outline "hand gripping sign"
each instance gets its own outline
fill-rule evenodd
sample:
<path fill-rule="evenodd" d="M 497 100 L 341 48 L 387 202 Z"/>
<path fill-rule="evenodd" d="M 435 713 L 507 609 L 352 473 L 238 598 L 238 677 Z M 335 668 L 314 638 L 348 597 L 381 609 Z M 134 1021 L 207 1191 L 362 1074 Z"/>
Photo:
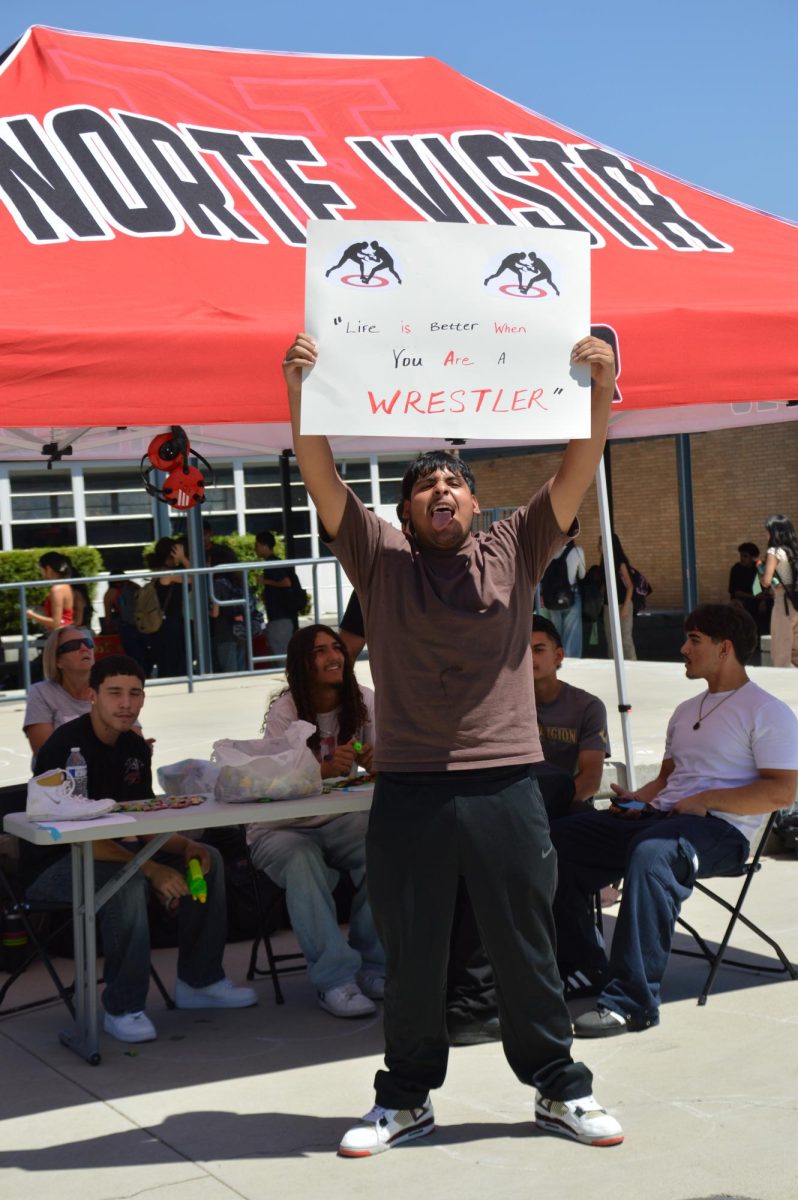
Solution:
<path fill-rule="evenodd" d="M 319 344 L 319 360 L 303 384 L 302 433 L 352 435 L 354 430 L 371 437 L 481 438 L 511 441 L 562 440 L 590 435 L 590 368 L 570 363 L 571 347 L 590 331 L 589 235 L 559 230 L 415 222 L 309 222 L 306 276 L 306 328 Z"/>

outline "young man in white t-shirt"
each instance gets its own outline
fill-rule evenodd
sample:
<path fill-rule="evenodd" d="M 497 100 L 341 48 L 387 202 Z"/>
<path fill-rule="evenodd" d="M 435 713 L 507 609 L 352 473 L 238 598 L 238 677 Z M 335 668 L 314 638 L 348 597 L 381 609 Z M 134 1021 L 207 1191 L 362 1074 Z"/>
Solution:
<path fill-rule="evenodd" d="M 374 1000 L 384 997 L 384 954 L 376 932 L 365 886 L 365 840 L 368 813 L 346 813 L 332 817 L 316 817 L 247 827 L 247 839 L 254 864 L 286 891 L 286 902 L 294 933 L 307 961 L 309 976 L 317 991 L 320 1006 L 336 1017 L 358 1017 L 375 1012 Z M 265 735 L 278 738 L 297 720 L 309 721 L 317 727 L 308 744 L 320 761 L 322 779 L 355 774 L 359 764 L 371 770 L 374 744 L 374 697 L 370 689 L 358 685 L 351 662 L 337 632 L 324 625 L 310 625 L 296 632 L 288 643 L 286 665 L 288 688 L 273 700 L 265 717 Z M 342 871 L 349 874 L 355 888 L 347 940 L 338 924 L 333 890 Z"/>
<path fill-rule="evenodd" d="M 634 793 L 612 785 L 617 799 L 608 811 L 579 813 L 552 826 L 552 840 L 558 852 L 559 883 L 554 907 L 561 974 L 577 969 L 607 972 L 596 1009 L 578 1017 L 573 1027 L 576 1037 L 604 1037 L 648 1028 L 659 1023 L 659 997 L 676 919 L 697 878 L 736 873 L 749 856 L 749 843 L 766 814 L 791 806 L 798 783 L 798 720 L 790 708 L 749 679 L 744 668 L 757 643 L 754 620 L 738 606 L 704 604 L 687 616 L 683 649 L 688 679 L 705 679 L 708 689 L 679 705 L 668 723 L 664 758 L 658 776 Z M 595 891 L 623 874 L 624 890 L 609 961 L 597 944 L 590 914 L 590 900 Z"/>

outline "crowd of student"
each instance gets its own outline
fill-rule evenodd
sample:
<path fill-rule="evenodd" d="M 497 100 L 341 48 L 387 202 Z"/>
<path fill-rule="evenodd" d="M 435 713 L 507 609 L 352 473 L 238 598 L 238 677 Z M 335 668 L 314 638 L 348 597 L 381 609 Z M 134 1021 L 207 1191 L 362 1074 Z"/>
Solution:
<path fill-rule="evenodd" d="M 765 523 L 768 540 L 765 556 L 761 558 L 759 548 L 754 542 L 742 542 L 738 548 L 739 560 L 730 570 L 728 588 L 730 600 L 743 606 L 755 621 L 759 634 L 770 633 L 770 660 L 772 665 L 780 668 L 798 667 L 798 537 L 792 522 L 782 514 L 771 514 Z"/>
<path fill-rule="evenodd" d="M 211 575 L 209 617 L 213 672 L 234 673 L 247 669 L 246 638 L 251 636 L 255 653 L 283 656 L 308 599 L 293 568 L 281 565 L 275 551 L 276 537 L 266 529 L 255 535 L 255 554 L 267 564 L 248 597 L 243 571 L 232 569 L 239 561 L 234 551 L 223 541 L 213 537 L 209 521 L 203 524 L 205 566 L 215 567 L 230 564 L 230 571 L 216 571 Z M 104 594 L 100 636 L 119 638 L 118 647 L 138 662 L 147 677 L 155 673 L 160 679 L 186 675 L 188 659 L 196 657 L 191 605 L 192 579 L 180 573 L 191 569 L 186 535 L 160 537 L 146 557 L 147 569 L 157 574 L 143 586 L 133 577 L 110 581 Z M 43 554 L 38 563 L 42 579 L 50 584 L 41 609 L 28 608 L 26 616 L 49 633 L 71 625 L 79 628 L 85 636 L 92 638 L 93 613 L 89 595 L 67 555 L 53 551 Z M 52 679 L 43 660 L 34 664 L 34 677 Z M 261 644 L 256 640 L 262 632 L 266 636 Z"/>
<path fill-rule="evenodd" d="M 559 678 L 564 646 L 557 625 L 531 613 L 531 598 L 547 564 L 577 534 L 576 512 L 601 456 L 614 380 L 613 353 L 601 339 L 585 338 L 574 347 L 573 362 L 589 365 L 593 380 L 592 437 L 569 444 L 556 475 L 523 508 L 485 533 L 471 533 L 478 502 L 469 465 L 446 451 L 420 455 L 403 476 L 399 530 L 367 510 L 337 474 L 327 441 L 300 432 L 301 377 L 317 360 L 314 342 L 300 334 L 284 360 L 297 459 L 329 544 L 353 584 L 361 612 L 344 635 L 318 624 L 294 633 L 287 645 L 287 686 L 265 715 L 266 733 L 281 733 L 295 720 L 308 720 L 322 776 L 372 769 L 377 777 L 369 819 L 354 815 L 251 827 L 247 835 L 255 864 L 285 890 L 289 913 L 322 1007 L 337 1017 L 359 1016 L 384 1003 L 385 1068 L 376 1073 L 375 1104 L 341 1139 L 339 1154 L 364 1158 L 434 1131 L 431 1091 L 444 1082 L 450 1045 L 498 1036 L 517 1078 L 534 1089 L 537 1125 L 597 1147 L 622 1143 L 621 1124 L 593 1097 L 591 1071 L 572 1057 L 572 1039 L 605 1037 L 647 1029 L 659 1022 L 659 991 L 678 912 L 698 877 L 738 871 L 763 814 L 791 805 L 798 781 L 798 721 L 790 708 L 750 681 L 744 668 L 756 643 L 755 624 L 740 605 L 703 605 L 688 616 L 683 653 L 688 678 L 705 681 L 707 689 L 678 706 L 669 723 L 660 773 L 634 794 L 616 785 L 609 810 L 591 808 L 609 746 L 604 703 Z M 143 1005 L 148 962 L 144 902 L 149 889 L 181 913 L 178 1006 L 244 1006 L 256 998 L 223 976 L 219 919 L 223 883 L 213 854 L 179 837 L 119 891 L 116 909 L 100 913 L 106 956 L 104 1004 L 107 1031 L 124 1040 L 156 1036 Z M 80 744 L 88 764 L 89 797 L 151 795 L 150 754 L 135 726 L 144 700 L 144 671 L 130 658 L 114 658 L 92 665 L 87 640 L 72 628 L 54 633 L 55 684 L 90 711 L 54 729 L 38 748 L 29 804 L 39 812 L 54 795 L 77 806 L 64 770 L 71 745 Z M 608 959 L 589 915 L 595 891 L 623 878 L 623 892 L 611 953 Z M 215 898 L 213 907 L 200 916 L 174 863 L 198 857 Z M 36 876 L 37 894 L 67 893 L 69 862 L 57 849 Z M 355 892 L 348 939 L 339 930 L 331 887 L 340 871 L 350 874 Z M 356 682 L 344 639 L 368 640 L 376 697 Z M 579 988 L 597 997 L 596 1007 L 572 1023 L 565 998 Z M 98 842 L 96 856 L 109 872 L 131 855 L 119 842 Z M 777 561 L 787 610 L 794 554 L 788 548 Z M 776 565 L 768 561 L 763 583 L 772 586 Z M 122 946 L 126 937 L 136 945 L 131 964 Z M 36 739 L 48 731 L 25 721 Z"/>
<path fill-rule="evenodd" d="M 606 573 L 609 568 L 614 576 L 623 658 L 635 662 L 634 618 L 644 607 L 652 586 L 630 561 L 617 534 L 612 534 L 612 559 L 605 562 L 601 537 L 598 542 L 599 562 L 587 568 L 584 550 L 573 540 L 559 550 L 545 570 L 535 594 L 535 610 L 552 621 L 568 658 L 581 658 L 589 642 L 610 646 L 610 596 Z M 142 587 L 132 578 L 110 582 L 103 598 L 102 634 L 117 634 L 124 652 L 139 662 L 148 677 L 155 670 L 161 678 L 186 674 L 187 646 L 193 647 L 193 636 L 186 637 L 183 577 L 173 572 L 190 568 L 186 535 L 160 537 L 148 558 L 148 569 L 160 572 L 142 597 Z M 791 521 L 780 513 L 767 517 L 768 544 L 764 558 L 755 542 L 743 542 L 729 574 L 728 591 L 730 601 L 741 604 L 754 619 L 759 634 L 771 634 L 770 662 L 776 667 L 798 666 L 798 608 L 794 581 L 798 576 L 798 537 Z M 266 615 L 266 651 L 283 657 L 307 598 L 293 569 L 274 565 L 259 576 L 259 597 L 250 597 L 250 634 L 257 636 L 263 629 L 262 607 Z M 213 574 L 213 600 L 209 612 L 214 672 L 241 673 L 246 667 L 245 587 L 240 570 Z M 68 625 L 91 628 L 92 612 L 88 593 L 67 556 L 51 550 L 38 561 L 42 578 L 51 584 L 41 610 L 27 609 L 27 617 L 49 631 Z M 205 565 L 214 567 L 239 561 L 229 546 L 213 537 L 209 521 L 203 523 Z M 277 563 L 274 533 L 264 531 L 256 535 L 256 554 L 261 560 Z M 357 626 L 361 648 L 365 640 L 361 625 Z"/>
<path fill-rule="evenodd" d="M 611 563 L 605 563 L 601 537 L 598 544 L 600 562 L 587 569 L 584 550 L 572 541 L 557 554 L 544 572 L 537 594 L 537 608 L 552 621 L 560 635 L 567 657 L 581 657 L 588 643 L 598 642 L 600 621 L 606 647 L 610 646 L 610 603 L 606 574 L 608 564 L 614 575 L 621 634 L 621 650 L 625 660 L 636 661 L 634 618 L 645 606 L 652 589 L 645 577 L 632 565 L 617 535 L 613 532 Z M 770 663 L 777 667 L 798 666 L 798 537 L 791 521 L 781 513 L 766 518 L 767 546 L 764 556 L 754 542 L 743 542 L 738 546 L 739 561 L 731 566 L 727 590 L 731 602 L 741 604 L 754 620 L 759 634 L 771 636 Z"/>

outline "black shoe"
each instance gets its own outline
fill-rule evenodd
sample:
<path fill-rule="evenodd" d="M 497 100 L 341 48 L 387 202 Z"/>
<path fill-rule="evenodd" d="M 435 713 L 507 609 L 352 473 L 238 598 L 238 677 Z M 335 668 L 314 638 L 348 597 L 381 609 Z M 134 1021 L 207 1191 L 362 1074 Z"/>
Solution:
<path fill-rule="evenodd" d="M 588 1038 L 597 1038 L 614 1036 L 625 1033 L 629 1030 L 628 1018 L 599 1004 L 596 1009 L 587 1012 L 578 1017 L 574 1022 L 573 1028 L 575 1037 Z"/>
<path fill-rule="evenodd" d="M 601 995 L 609 976 L 605 970 L 574 970 L 563 979 L 563 994 L 566 1001 L 585 998 L 592 998 Z"/>
<path fill-rule="evenodd" d="M 450 1022 L 449 1027 L 449 1043 L 453 1046 L 460 1046 L 481 1044 L 501 1040 L 501 1029 L 498 1017 L 491 1017 L 484 1020 L 474 1020 L 460 1023 Z"/>

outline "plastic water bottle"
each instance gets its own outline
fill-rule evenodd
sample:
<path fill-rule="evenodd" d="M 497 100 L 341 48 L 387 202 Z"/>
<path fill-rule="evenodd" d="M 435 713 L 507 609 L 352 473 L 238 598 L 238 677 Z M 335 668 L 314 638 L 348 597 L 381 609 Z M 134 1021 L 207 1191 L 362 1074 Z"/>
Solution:
<path fill-rule="evenodd" d="M 72 747 L 65 767 L 67 774 L 71 776 L 74 782 L 74 796 L 87 798 L 87 765 L 79 747 Z"/>

